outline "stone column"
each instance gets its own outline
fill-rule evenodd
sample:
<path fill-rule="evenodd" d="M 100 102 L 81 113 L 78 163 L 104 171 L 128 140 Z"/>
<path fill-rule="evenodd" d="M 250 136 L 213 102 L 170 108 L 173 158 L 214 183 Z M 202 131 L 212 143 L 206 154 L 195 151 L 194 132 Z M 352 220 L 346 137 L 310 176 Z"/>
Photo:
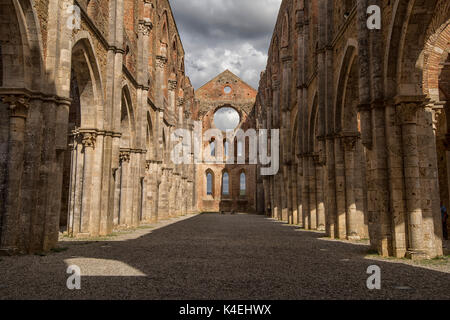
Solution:
<path fill-rule="evenodd" d="M 421 196 L 424 237 L 423 248 L 430 259 L 443 254 L 442 245 L 442 218 L 440 212 L 440 201 L 439 180 L 436 141 L 436 137 L 433 126 L 434 118 L 434 111 L 430 103 L 423 108 L 419 108 L 418 119 L 418 145 L 419 163 L 421 175 Z"/>
<path fill-rule="evenodd" d="M 95 237 L 99 236 L 100 232 L 100 226 L 103 225 L 104 226 L 103 230 L 106 231 L 106 228 L 108 216 L 106 215 L 102 217 L 101 214 L 102 186 L 102 177 L 104 166 L 103 168 L 104 162 L 103 163 L 104 156 L 104 141 L 105 135 L 103 131 L 101 134 L 95 134 L 95 139 L 93 147 L 92 171 L 91 186 L 92 189 L 91 200 L 89 211 L 90 219 L 89 228 L 89 232 L 91 237 Z M 109 188 L 109 182 L 104 186 L 105 190 Z M 104 200 L 108 199 L 108 197 L 105 197 Z"/>
<path fill-rule="evenodd" d="M 163 220 L 168 218 L 169 210 L 169 188 L 168 190 L 169 182 L 168 182 L 170 171 L 166 168 L 162 168 L 162 173 L 161 182 L 159 186 L 159 191 L 158 212 L 158 219 Z"/>
<path fill-rule="evenodd" d="M 21 182 L 23 169 L 24 143 L 26 119 L 28 115 L 29 103 L 29 98 L 23 95 L 11 95 L 2 97 L 1 101 L 9 106 L 9 132 L 7 161 L 7 172 L 5 194 L 5 201 L 1 209 L 0 248 L 0 252 L 13 253 L 17 251 L 17 245 L 19 225 L 19 206 Z"/>
<path fill-rule="evenodd" d="M 335 168 L 334 139 L 334 135 L 330 135 L 326 137 L 326 152 L 327 156 L 326 169 L 326 192 L 327 204 L 325 208 L 326 222 L 326 232 L 327 236 L 333 239 L 337 236 L 336 219 L 337 221 L 336 208 L 336 191 Z"/>
<path fill-rule="evenodd" d="M 298 165 L 294 164 L 290 166 L 290 174 L 292 182 L 292 190 L 291 194 L 292 200 L 292 224 L 297 225 L 299 224 L 298 206 L 297 197 L 297 166 Z"/>
<path fill-rule="evenodd" d="M 113 226 L 118 226 L 119 224 L 120 217 L 121 203 L 121 194 L 123 179 L 123 168 L 121 162 L 118 169 L 114 171 L 115 182 L 114 189 L 114 205 L 113 222 Z"/>
<path fill-rule="evenodd" d="M 168 119 L 170 124 L 174 126 L 176 125 L 175 115 L 176 113 L 176 91 L 178 84 L 179 83 L 175 80 L 169 80 L 168 82 L 168 86 L 169 110 L 166 110 L 168 116 L 167 119 Z"/>
<path fill-rule="evenodd" d="M 303 169 L 301 163 L 301 159 L 300 159 L 297 164 L 296 169 L 297 189 L 297 204 L 298 220 L 298 224 L 302 227 L 304 227 L 303 222 L 303 197 L 302 199 L 303 193 L 302 189 L 303 181 Z"/>
<path fill-rule="evenodd" d="M 131 151 L 123 149 L 120 151 L 119 158 L 121 175 L 120 182 L 120 191 L 119 198 L 120 200 L 118 216 L 118 225 L 126 225 L 130 219 L 128 219 L 129 213 L 129 201 L 131 200 L 129 195 L 130 173 Z"/>
<path fill-rule="evenodd" d="M 349 133 L 343 135 L 343 143 L 345 152 L 344 156 L 345 160 L 345 182 L 346 216 L 347 238 L 349 240 L 360 240 L 359 230 L 360 228 L 359 224 L 360 222 L 357 216 L 357 212 L 355 195 L 354 191 L 355 185 L 355 178 L 354 176 L 356 168 L 355 167 L 355 158 L 356 144 L 359 138 L 359 133 Z"/>
<path fill-rule="evenodd" d="M 160 56 L 156 56 L 156 82 L 155 80 L 156 87 L 158 87 L 161 89 L 157 91 L 156 101 L 157 105 L 160 109 L 164 107 L 164 92 L 167 88 L 166 72 L 167 60 L 168 62 L 167 57 L 159 55 Z"/>
<path fill-rule="evenodd" d="M 97 134 L 94 132 L 80 131 L 82 148 L 82 151 L 84 155 L 83 164 L 83 176 L 82 193 L 81 200 L 82 198 L 80 221 L 81 228 L 80 233 L 89 237 L 90 233 L 90 229 L 91 215 L 95 214 L 91 210 L 91 200 L 93 196 L 92 183 L 93 169 L 95 157 L 94 157 Z"/>
<path fill-rule="evenodd" d="M 396 103 L 397 118 L 401 126 L 402 132 L 402 137 L 403 157 L 404 163 L 406 206 L 408 221 L 408 231 L 409 239 L 407 256 L 413 259 L 426 257 L 423 248 L 423 226 L 420 188 L 420 175 L 419 158 L 417 136 L 417 115 L 418 109 L 423 107 L 422 101 L 400 101 Z"/>
<path fill-rule="evenodd" d="M 337 235 L 336 233 L 337 238 L 341 239 L 345 239 L 347 235 L 346 232 L 346 210 L 345 177 L 345 170 L 344 155 L 341 136 L 337 136 L 334 141 L 335 149 L 334 147 L 335 159 L 335 166 L 336 188 L 336 203 L 337 223 L 336 227 Z"/>
<path fill-rule="evenodd" d="M 323 172 L 324 174 L 324 167 L 322 162 L 319 156 L 315 156 L 314 159 L 316 182 L 316 194 L 317 226 L 317 231 L 325 231 L 325 223 L 326 225 L 325 216 L 324 190 L 323 186 L 324 178 Z"/>
<path fill-rule="evenodd" d="M 316 174 L 316 170 L 314 154 L 308 157 L 308 161 L 309 183 L 309 229 L 313 230 L 317 230 L 318 225 L 317 224 L 318 220 L 317 211 L 317 203 Z"/>
<path fill-rule="evenodd" d="M 302 196 L 303 211 L 302 214 L 302 222 L 304 229 L 308 230 L 311 228 L 310 219 L 310 189 L 309 191 L 310 185 L 310 179 L 309 174 L 310 176 L 309 165 L 309 156 L 307 155 L 303 155 L 302 158 L 303 177 Z"/>
<path fill-rule="evenodd" d="M 282 192 L 280 195 L 282 206 L 282 214 L 281 221 L 289 223 L 290 214 L 289 210 L 290 198 L 290 194 L 291 190 L 290 185 L 290 178 L 288 172 L 289 167 L 285 164 L 282 169 L 283 170 L 282 187 Z"/>

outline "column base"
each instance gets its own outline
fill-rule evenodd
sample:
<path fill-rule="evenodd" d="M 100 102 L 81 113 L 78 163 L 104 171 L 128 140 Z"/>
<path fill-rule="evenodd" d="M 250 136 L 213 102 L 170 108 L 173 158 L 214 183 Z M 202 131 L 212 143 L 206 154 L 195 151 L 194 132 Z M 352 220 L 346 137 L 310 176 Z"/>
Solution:
<path fill-rule="evenodd" d="M 79 233 L 75 235 L 76 240 L 77 239 L 81 239 L 90 238 L 91 236 L 91 234 L 89 233 Z"/>
<path fill-rule="evenodd" d="M 357 241 L 361 240 L 361 237 L 358 235 L 350 235 L 352 236 L 348 236 L 347 239 L 351 241 Z"/>
<path fill-rule="evenodd" d="M 422 260 L 427 259 L 429 258 L 425 251 L 418 250 L 408 250 L 406 253 L 406 258 L 413 260 Z"/>
<path fill-rule="evenodd" d="M 19 251 L 17 247 L 7 247 L 5 248 L 1 248 L 0 251 L 0 256 L 11 256 L 16 255 L 20 252 Z"/>

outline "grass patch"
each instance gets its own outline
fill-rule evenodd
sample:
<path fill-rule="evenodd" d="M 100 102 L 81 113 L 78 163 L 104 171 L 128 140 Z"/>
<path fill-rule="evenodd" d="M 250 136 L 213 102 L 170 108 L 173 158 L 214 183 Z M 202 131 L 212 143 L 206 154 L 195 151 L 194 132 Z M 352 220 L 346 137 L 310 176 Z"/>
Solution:
<path fill-rule="evenodd" d="M 143 225 L 145 226 L 141 226 L 137 227 L 137 230 L 143 230 L 154 229 L 154 226 L 146 225 L 148 226 Z"/>
<path fill-rule="evenodd" d="M 83 238 L 69 237 L 64 237 L 68 239 L 74 240 L 77 242 L 90 242 L 88 243 L 95 242 L 106 241 L 111 240 L 111 238 L 117 237 L 122 233 L 116 232 L 114 232 L 110 234 L 109 235 L 96 237 Z"/>
<path fill-rule="evenodd" d="M 445 265 L 450 263 L 450 256 L 448 255 L 444 256 L 442 256 L 436 257 L 432 259 L 417 261 L 421 264 L 426 265 Z"/>
<path fill-rule="evenodd" d="M 66 247 L 59 247 L 55 248 L 52 248 L 51 251 L 55 253 L 59 253 L 67 251 L 69 249 Z"/>

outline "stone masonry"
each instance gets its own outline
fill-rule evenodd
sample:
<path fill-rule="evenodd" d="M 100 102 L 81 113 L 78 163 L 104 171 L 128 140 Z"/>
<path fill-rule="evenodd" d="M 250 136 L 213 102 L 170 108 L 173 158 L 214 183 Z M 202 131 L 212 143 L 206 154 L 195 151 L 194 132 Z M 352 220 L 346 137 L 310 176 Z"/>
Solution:
<path fill-rule="evenodd" d="M 264 178 L 265 207 L 270 209 L 269 216 L 313 230 L 325 230 L 329 237 L 349 240 L 370 239 L 371 247 L 384 256 L 419 258 L 442 256 L 442 228 L 440 208 L 440 199 L 449 207 L 449 163 L 448 99 L 450 95 L 449 79 L 450 23 L 450 2 L 445 0 L 422 1 L 406 0 L 383 1 L 379 0 L 338 1 L 326 0 L 283 0 L 270 47 L 267 68 L 262 74 L 255 108 L 259 125 L 266 128 L 280 128 L 282 139 L 281 154 L 282 168 L 277 176 Z M 369 29 L 367 9 L 371 4 L 381 8 L 381 29 Z"/>
<path fill-rule="evenodd" d="M 168 0 L 117 1 L 95 0 L 38 0 L 32 1 L 0 0 L 0 7 L 0 81 L 0 251 L 5 254 L 47 251 L 56 245 L 60 227 L 73 237 L 93 237 L 110 234 L 115 227 L 135 227 L 142 223 L 195 212 L 193 166 L 173 165 L 167 160 L 172 146 L 171 133 L 177 128 L 186 128 L 192 125 L 190 116 L 194 103 L 194 90 L 184 72 L 184 52 Z"/>
<path fill-rule="evenodd" d="M 450 207 L 450 2 L 446 0 L 419 1 L 415 0 L 283 0 L 270 46 L 266 70 L 262 72 L 258 92 L 227 70 L 196 91 L 185 73 L 184 60 L 185 54 L 168 0 L 0 0 L 0 254 L 35 253 L 49 250 L 56 245 L 60 230 L 77 239 L 108 235 L 116 228 L 135 228 L 139 225 L 197 212 L 215 211 L 261 213 L 308 230 L 325 231 L 328 237 L 353 241 L 370 240 L 371 247 L 383 256 L 432 258 L 443 254 L 440 204 Z M 171 159 L 179 129 L 195 131 L 196 124 L 201 123 L 201 134 L 214 127 L 214 114 L 223 107 L 233 108 L 240 116 L 240 129 L 280 129 L 280 170 L 276 176 L 259 176 L 259 164 L 194 164 L 195 149 L 188 154 L 191 163 L 175 164 Z M 372 4 L 380 8 L 380 29 L 368 29 L 368 9 Z M 237 140 L 233 136 L 227 147 L 235 153 Z M 224 176 L 228 178 L 229 194 L 222 193 Z M 248 159 L 249 146 L 244 142 L 244 158 Z M 208 193 L 208 176 L 212 176 L 212 191 Z M 212 141 L 203 142 L 202 149 L 207 149 Z M 245 193 L 242 189 L 242 175 L 245 181 Z M 217 146 L 226 142 L 213 140 Z"/>
<path fill-rule="evenodd" d="M 245 164 L 238 164 L 238 138 L 234 132 L 229 138 L 226 132 L 222 132 L 222 141 L 218 141 L 217 137 L 207 137 L 209 141 L 203 141 L 203 150 L 209 149 L 213 138 L 217 151 L 217 156 L 222 155 L 223 159 L 219 165 L 216 159 L 204 159 L 203 163 L 196 166 L 197 196 L 197 206 L 200 211 L 209 212 L 238 212 L 257 213 L 257 195 L 256 191 L 257 171 L 257 164 L 249 164 L 249 138 L 243 141 L 239 150 L 245 158 Z M 196 105 L 195 119 L 202 123 L 202 136 L 209 129 L 216 129 L 214 118 L 216 111 L 222 108 L 233 108 L 239 114 L 240 122 L 236 129 L 240 129 L 245 133 L 249 129 L 255 129 L 254 111 L 255 99 L 258 92 L 228 70 L 227 70 L 195 91 Z M 212 194 L 208 195 L 206 190 L 208 173 L 212 174 Z M 228 174 L 229 190 L 224 195 L 223 184 L 223 177 Z M 241 175 L 245 176 L 246 183 L 245 194 L 241 194 L 240 185 Z M 225 143 L 228 143 L 228 155 L 225 154 Z"/>

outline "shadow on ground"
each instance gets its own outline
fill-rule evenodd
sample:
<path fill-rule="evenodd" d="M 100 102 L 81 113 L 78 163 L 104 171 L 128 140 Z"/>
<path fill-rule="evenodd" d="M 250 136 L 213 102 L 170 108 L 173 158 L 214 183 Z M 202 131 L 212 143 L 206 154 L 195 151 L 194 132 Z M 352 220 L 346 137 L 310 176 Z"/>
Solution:
<path fill-rule="evenodd" d="M 157 230 L 133 240 L 113 242 L 76 243 L 64 244 L 69 250 L 44 256 L 3 257 L 0 261 L 0 299 L 220 299 L 284 299 L 288 300 L 305 299 L 450 299 L 450 274 L 406 265 L 365 259 L 368 246 L 321 240 L 322 234 L 298 231 L 294 226 L 288 226 L 262 216 L 250 215 L 235 215 L 203 214 Z M 68 275 L 66 271 L 69 264 L 78 264 L 82 271 L 81 290 L 69 291 L 66 286 Z M 375 263 L 382 269 L 382 289 L 373 291 L 367 289 L 367 268 Z"/>

